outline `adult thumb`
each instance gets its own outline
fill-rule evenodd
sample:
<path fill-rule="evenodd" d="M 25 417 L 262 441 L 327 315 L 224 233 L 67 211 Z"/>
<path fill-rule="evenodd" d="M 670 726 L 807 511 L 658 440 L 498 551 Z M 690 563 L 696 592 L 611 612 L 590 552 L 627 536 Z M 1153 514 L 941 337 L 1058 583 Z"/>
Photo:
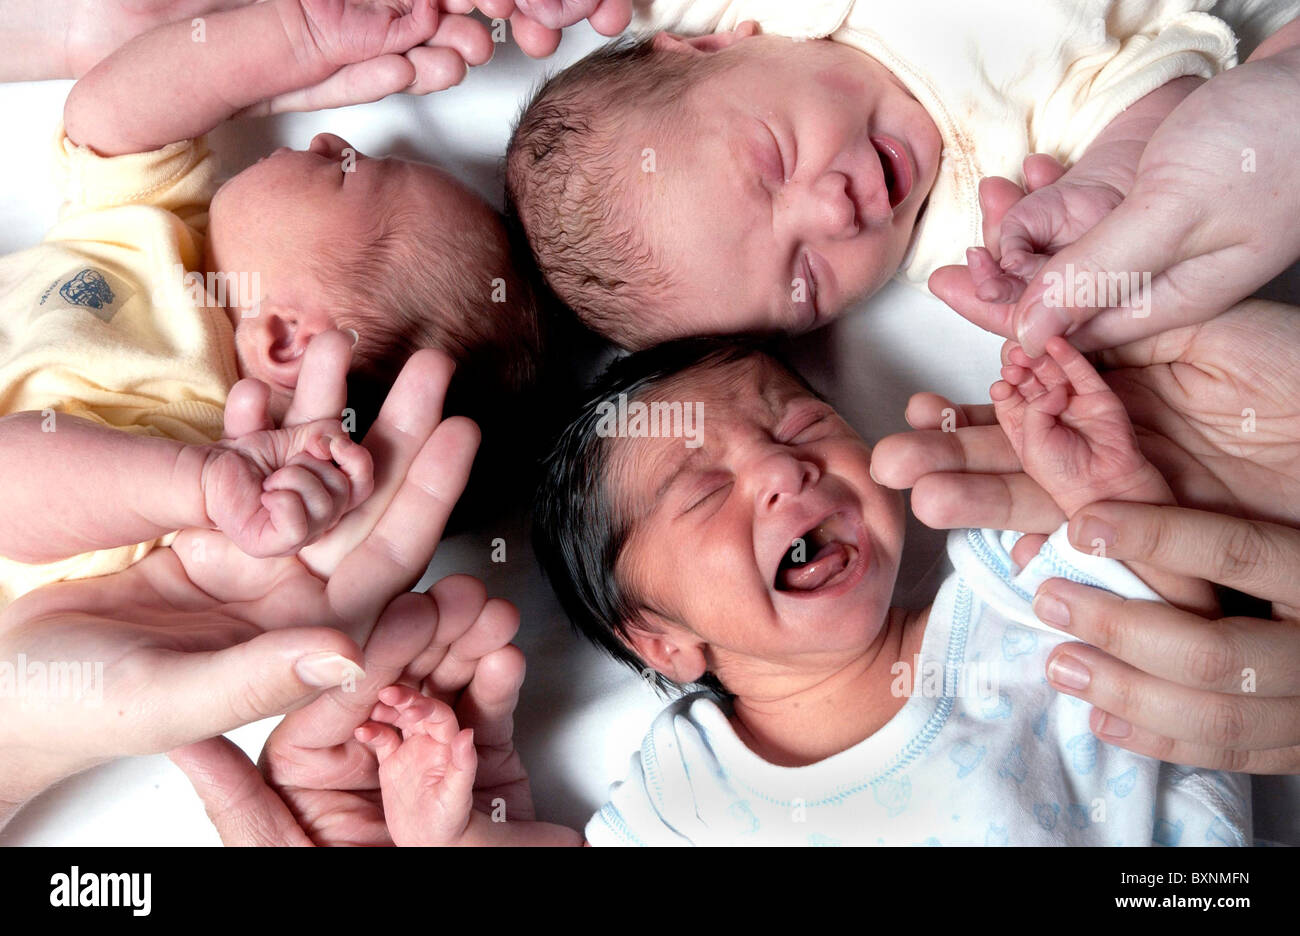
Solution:
<path fill-rule="evenodd" d="M 267 846 L 312 845 L 310 840 L 279 795 L 272 789 L 247 755 L 231 741 L 223 737 L 216 737 L 174 750 L 168 756 L 192 784 L 223 843 L 228 846 Z"/>
<path fill-rule="evenodd" d="M 358 660 L 364 657 L 355 643 L 340 631 L 324 627 L 295 627 L 267 632 L 243 643 L 217 650 L 180 653 L 169 652 L 152 667 L 151 693 L 158 701 L 154 708 L 160 748 L 164 750 L 214 736 L 251 722 L 290 711 L 308 702 L 325 689 L 356 684 L 365 677 Z"/>

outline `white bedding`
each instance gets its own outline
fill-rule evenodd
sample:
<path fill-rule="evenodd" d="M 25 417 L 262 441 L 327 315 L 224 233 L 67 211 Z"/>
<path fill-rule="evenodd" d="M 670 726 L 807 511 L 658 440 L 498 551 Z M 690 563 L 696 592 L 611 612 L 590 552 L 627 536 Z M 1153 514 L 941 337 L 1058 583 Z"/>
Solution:
<path fill-rule="evenodd" d="M 444 541 L 421 587 L 453 571 L 483 577 L 490 591 L 516 602 L 524 618 L 519 643 L 528 657 L 528 675 L 517 720 L 519 743 L 533 781 L 540 817 L 580 828 L 603 800 L 609 782 L 622 777 L 629 757 L 663 703 L 636 675 L 599 655 L 572 634 L 532 557 L 526 524 L 519 518 L 507 527 L 478 530 Z M 323 129 L 342 135 L 363 152 L 426 159 L 448 168 L 500 206 L 499 166 L 512 121 L 531 87 L 546 73 L 593 49 L 601 40 L 584 25 L 570 30 L 556 56 L 540 64 L 527 59 L 512 45 L 498 46 L 496 60 L 473 72 L 460 87 L 425 98 L 398 97 L 365 107 L 244 122 L 213 134 L 228 171 L 236 171 L 278 145 L 302 146 Z M 996 375 L 1001 340 L 970 325 L 935 299 L 894 283 L 842 322 L 798 342 L 793 358 L 868 439 L 906 428 L 901 414 L 909 394 L 932 389 L 961 401 L 982 400 Z M 0 844 L 218 844 L 217 838 L 188 782 L 163 756 L 124 759 L 80 775 L 33 801 L 0 836 Z M 0 152 L 0 251 L 9 252 L 34 244 L 55 219 L 58 198 L 50 181 L 49 150 L 69 81 L 0 86 L 0 106 L 7 134 Z M 900 593 L 925 577 L 938 556 L 943 537 L 912 522 Z M 255 757 L 273 723 L 270 719 L 232 733 L 231 737 Z M 507 540 L 507 563 L 490 562 L 491 540 L 499 535 Z"/>

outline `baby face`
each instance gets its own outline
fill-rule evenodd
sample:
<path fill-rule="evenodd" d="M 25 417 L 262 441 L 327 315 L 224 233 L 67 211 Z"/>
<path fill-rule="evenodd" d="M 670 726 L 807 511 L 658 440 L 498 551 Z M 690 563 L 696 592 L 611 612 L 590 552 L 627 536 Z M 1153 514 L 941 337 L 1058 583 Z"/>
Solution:
<path fill-rule="evenodd" d="M 656 148 L 655 171 L 632 183 L 655 250 L 676 284 L 662 337 L 705 333 L 802 332 L 822 325 L 882 286 L 901 264 L 922 205 L 935 180 L 941 147 L 939 132 L 927 113 L 892 74 L 871 57 L 831 41 L 800 42 L 773 36 L 751 36 L 711 54 L 731 58 L 731 65 L 699 83 L 686 98 L 680 122 L 655 139 L 633 128 L 628 138 Z"/>
<path fill-rule="evenodd" d="M 904 517 L 901 496 L 872 482 L 869 473 L 871 450 L 837 414 L 769 360 L 754 357 L 719 368 L 693 371 L 653 389 L 645 399 L 699 405 L 700 446 L 688 449 L 681 439 L 621 439 L 616 442 L 608 472 L 621 511 L 632 519 L 631 532 L 618 561 L 618 575 L 648 610 L 647 620 L 703 655 L 709 669 L 738 695 L 755 675 L 793 675 L 819 672 L 836 661 L 861 654 L 879 637 L 888 612 L 903 543 Z M 690 681 L 700 674 L 677 672 L 669 676 Z"/>
<path fill-rule="evenodd" d="M 286 354 L 300 353 L 306 342 L 293 342 L 292 329 L 305 325 L 313 332 L 332 327 L 331 312 L 351 299 L 336 294 L 319 276 L 323 258 L 345 258 L 361 244 L 370 244 L 394 211 L 416 205 L 455 226 L 458 218 L 480 217 L 485 209 L 479 200 L 450 176 L 431 165 L 392 158 L 368 158 L 331 133 L 315 135 L 306 151 L 280 148 L 228 181 L 213 198 L 210 211 L 207 267 L 209 272 L 258 274 L 260 307 L 255 315 L 246 296 L 230 304 L 241 374 L 263 380 L 275 387 L 284 383 L 281 373 L 268 358 L 280 341 Z M 268 328 L 276 328 L 284 334 L 267 336 Z"/>

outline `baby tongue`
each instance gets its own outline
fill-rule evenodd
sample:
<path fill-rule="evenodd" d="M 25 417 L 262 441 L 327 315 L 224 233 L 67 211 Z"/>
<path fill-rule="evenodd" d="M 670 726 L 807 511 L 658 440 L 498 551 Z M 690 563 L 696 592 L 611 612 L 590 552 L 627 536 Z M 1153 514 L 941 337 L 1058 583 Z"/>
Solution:
<path fill-rule="evenodd" d="M 804 565 L 781 570 L 777 581 L 784 590 L 795 591 L 812 591 L 821 587 L 846 568 L 850 559 L 847 545 L 840 543 L 829 543 L 821 549 L 813 559 Z"/>

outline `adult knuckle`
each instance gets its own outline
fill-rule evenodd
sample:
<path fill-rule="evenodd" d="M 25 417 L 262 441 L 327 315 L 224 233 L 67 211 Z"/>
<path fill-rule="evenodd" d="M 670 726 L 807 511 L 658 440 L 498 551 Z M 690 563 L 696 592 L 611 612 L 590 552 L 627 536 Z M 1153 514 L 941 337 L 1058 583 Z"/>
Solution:
<path fill-rule="evenodd" d="M 1203 727 L 1203 733 L 1209 744 L 1225 749 L 1233 749 L 1241 743 L 1246 734 L 1246 721 L 1241 706 L 1231 699 L 1226 699 L 1212 702 L 1205 711 Z"/>
<path fill-rule="evenodd" d="M 1185 655 L 1187 675 L 1197 684 L 1208 687 L 1219 687 L 1225 685 L 1233 674 L 1235 655 L 1230 638 L 1221 634 L 1212 634 L 1195 642 L 1187 651 Z"/>
<path fill-rule="evenodd" d="M 1235 580 L 1250 574 L 1264 564 L 1269 547 L 1269 542 L 1259 525 L 1252 521 L 1236 523 L 1222 536 L 1217 554 L 1219 574 L 1228 579 Z"/>

